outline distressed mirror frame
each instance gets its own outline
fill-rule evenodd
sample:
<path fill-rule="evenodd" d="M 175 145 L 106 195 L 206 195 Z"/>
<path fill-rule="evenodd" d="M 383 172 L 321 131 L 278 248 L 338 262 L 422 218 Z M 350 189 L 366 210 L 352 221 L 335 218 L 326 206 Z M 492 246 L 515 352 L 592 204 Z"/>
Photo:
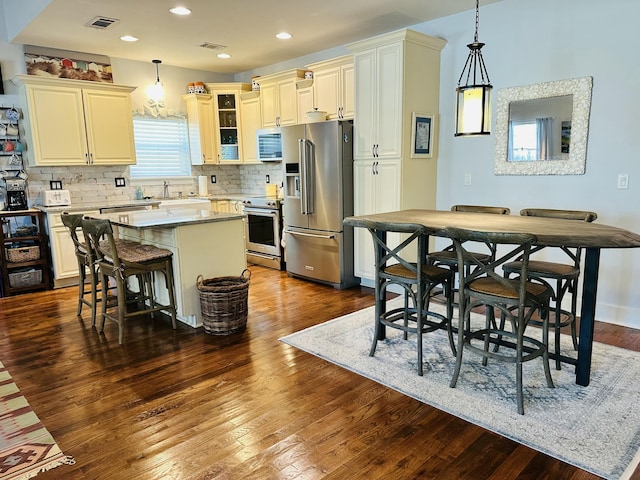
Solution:
<path fill-rule="evenodd" d="M 496 175 L 572 175 L 585 173 L 586 155 L 592 88 L 592 76 L 573 79 L 556 81 L 502 89 L 497 92 L 496 105 L 495 150 L 495 167 L 494 171 Z M 573 95 L 573 99 L 570 148 L 568 160 L 508 161 L 508 150 L 509 106 L 510 102 L 559 96 Z"/>

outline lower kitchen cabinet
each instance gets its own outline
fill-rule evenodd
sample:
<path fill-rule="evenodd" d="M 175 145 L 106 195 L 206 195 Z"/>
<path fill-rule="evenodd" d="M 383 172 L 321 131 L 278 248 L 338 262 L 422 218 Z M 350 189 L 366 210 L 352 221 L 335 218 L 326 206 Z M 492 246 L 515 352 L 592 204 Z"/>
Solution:
<path fill-rule="evenodd" d="M 1 296 L 7 296 L 50 288 L 50 270 L 47 237 L 43 222 L 45 216 L 39 211 L 26 211 L 0 212 L 0 219 L 2 226 L 0 233 L 1 248 L 0 255 L 0 264 L 2 268 L 2 280 L 0 284 L 0 290 Z"/>
<path fill-rule="evenodd" d="M 401 171 L 400 160 L 367 160 L 367 161 L 354 161 L 354 214 L 359 215 L 364 215 L 399 210 L 400 206 Z M 373 243 L 370 233 L 365 228 L 354 228 L 354 275 L 363 279 L 374 279 L 374 256 Z M 391 233 L 388 240 L 390 244 L 398 244 L 399 236 Z M 398 238 L 393 239 L 394 235 Z"/>
<path fill-rule="evenodd" d="M 77 284 L 79 274 L 77 260 L 75 254 L 75 248 L 68 229 L 62 222 L 61 217 L 61 213 L 48 213 L 46 219 L 49 236 L 51 251 L 51 259 L 53 275 L 53 284 L 54 288 L 63 287 Z M 92 214 L 96 214 L 100 212 L 96 211 L 76 212 L 73 213 Z"/>

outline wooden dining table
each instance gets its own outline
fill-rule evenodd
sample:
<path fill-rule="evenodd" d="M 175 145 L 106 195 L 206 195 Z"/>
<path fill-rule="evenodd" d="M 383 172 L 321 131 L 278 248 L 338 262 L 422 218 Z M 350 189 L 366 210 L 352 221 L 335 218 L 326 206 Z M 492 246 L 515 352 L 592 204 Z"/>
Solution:
<path fill-rule="evenodd" d="M 454 227 L 487 232 L 526 233 L 535 235 L 537 239 L 536 245 L 548 247 L 581 247 L 585 249 L 585 257 L 577 359 L 564 356 L 560 357 L 563 362 L 576 365 L 576 383 L 585 386 L 589 384 L 590 376 L 600 255 L 601 250 L 605 248 L 640 248 L 640 235 L 621 228 L 595 223 L 556 218 L 445 211 L 412 209 L 392 212 L 346 217 L 343 224 L 355 227 L 367 227 L 366 222 L 399 223 L 407 223 L 423 225 L 431 236 L 446 237 L 445 228 Z"/>

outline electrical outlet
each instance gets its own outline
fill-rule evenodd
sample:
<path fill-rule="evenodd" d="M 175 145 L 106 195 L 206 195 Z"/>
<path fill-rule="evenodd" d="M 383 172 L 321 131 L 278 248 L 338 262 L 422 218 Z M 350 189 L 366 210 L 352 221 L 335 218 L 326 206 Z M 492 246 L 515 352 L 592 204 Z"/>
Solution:
<path fill-rule="evenodd" d="M 50 189 L 53 190 L 61 190 L 62 188 L 62 182 L 58 180 L 51 180 L 50 183 Z"/>
<path fill-rule="evenodd" d="M 464 176 L 464 186 L 471 186 L 472 184 L 471 173 L 465 173 Z"/>
<path fill-rule="evenodd" d="M 269 184 L 270 182 L 270 175 L 267 174 L 266 177 L 266 183 Z"/>
<path fill-rule="evenodd" d="M 623 174 L 618 174 L 617 187 L 617 189 L 628 189 L 629 178 L 629 174 L 625 173 Z"/>
<path fill-rule="evenodd" d="M 124 177 L 116 177 L 115 180 L 115 186 L 118 187 L 124 187 L 126 186 L 125 179 Z"/>
<path fill-rule="evenodd" d="M 212 184 L 215 184 L 217 182 L 216 175 L 211 175 L 210 178 Z"/>

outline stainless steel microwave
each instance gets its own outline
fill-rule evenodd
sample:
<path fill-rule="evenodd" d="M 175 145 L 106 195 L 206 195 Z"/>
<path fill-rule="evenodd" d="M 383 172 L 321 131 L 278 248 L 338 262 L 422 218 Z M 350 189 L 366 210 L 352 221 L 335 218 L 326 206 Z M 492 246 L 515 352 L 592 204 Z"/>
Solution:
<path fill-rule="evenodd" d="M 280 128 L 270 128 L 266 129 L 257 130 L 256 134 L 257 146 L 257 155 L 259 160 L 265 162 L 278 161 L 282 161 L 282 138 Z"/>

